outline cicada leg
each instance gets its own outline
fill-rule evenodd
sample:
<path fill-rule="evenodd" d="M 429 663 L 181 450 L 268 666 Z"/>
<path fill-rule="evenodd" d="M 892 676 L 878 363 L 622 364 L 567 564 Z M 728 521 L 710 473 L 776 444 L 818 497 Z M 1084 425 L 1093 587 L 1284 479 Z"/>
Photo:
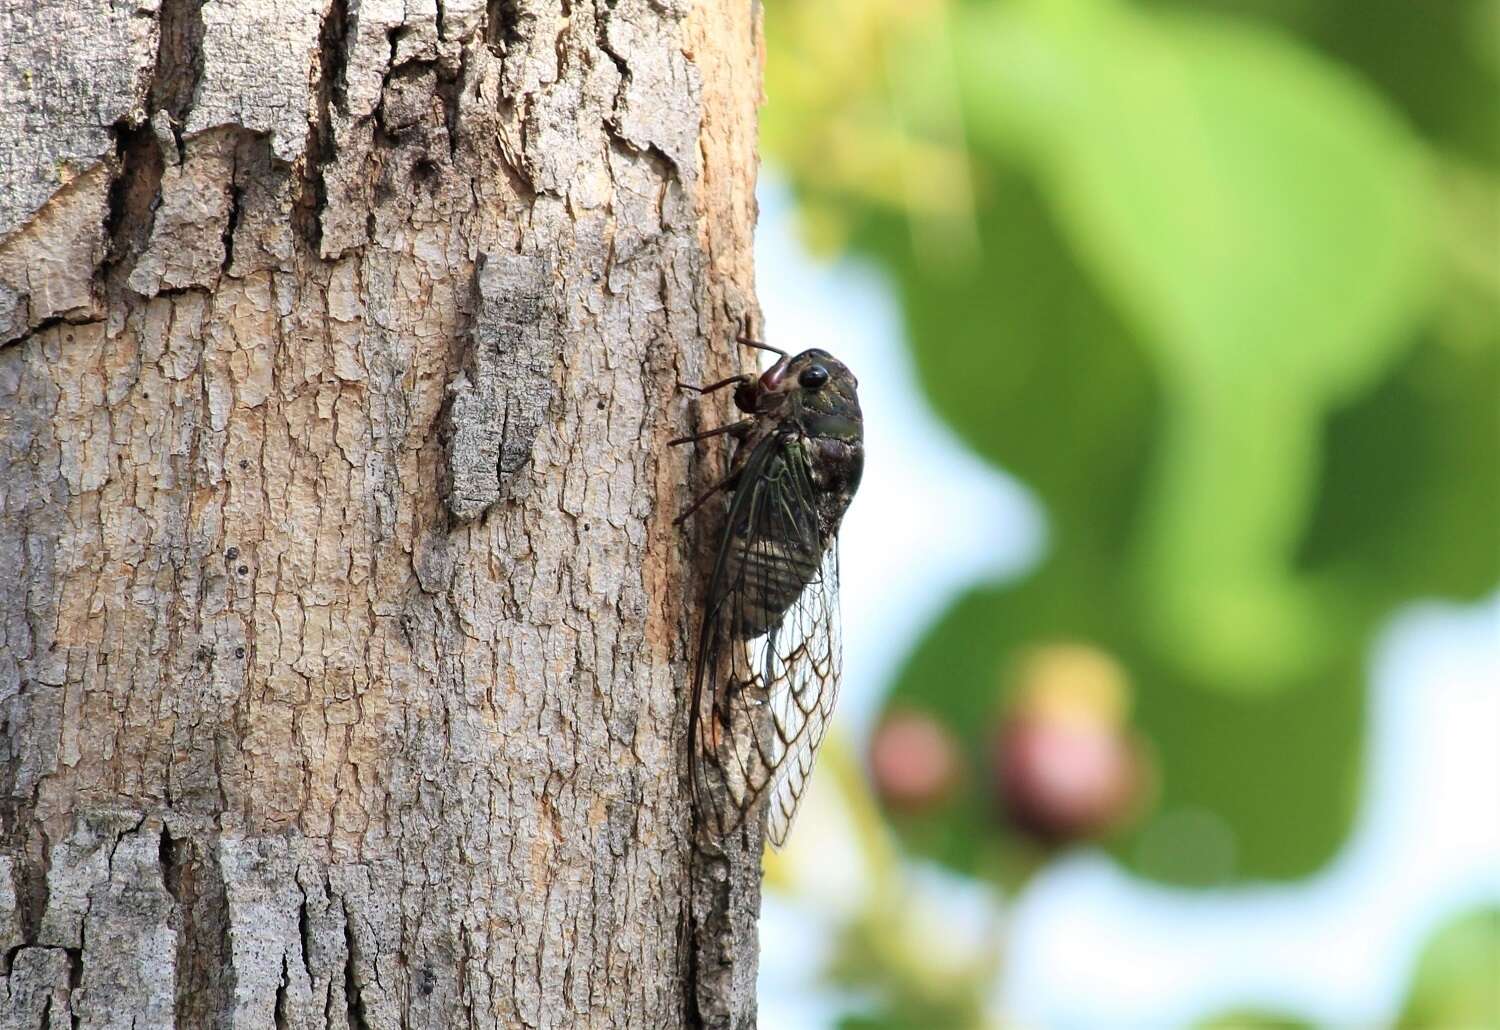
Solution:
<path fill-rule="evenodd" d="M 740 470 L 736 469 L 717 483 L 692 502 L 693 503 L 674 520 L 674 525 L 680 525 L 718 491 L 734 484 L 740 475 Z"/>
<path fill-rule="evenodd" d="M 755 422 L 747 419 L 698 434 L 680 437 L 668 441 L 668 445 L 672 446 L 699 441 L 725 434 L 731 434 L 741 437 Z"/>
<path fill-rule="evenodd" d="M 702 395 L 711 393 L 730 385 L 741 385 L 749 382 L 754 378 L 746 374 L 738 374 L 705 386 L 699 386 L 678 381 L 676 385 L 680 389 L 690 390 Z"/>

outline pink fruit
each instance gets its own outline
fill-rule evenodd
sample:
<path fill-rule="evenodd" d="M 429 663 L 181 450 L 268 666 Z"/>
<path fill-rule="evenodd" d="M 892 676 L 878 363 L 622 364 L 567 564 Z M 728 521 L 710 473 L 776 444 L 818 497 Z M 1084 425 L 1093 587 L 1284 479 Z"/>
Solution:
<path fill-rule="evenodd" d="M 876 731 L 871 741 L 869 760 L 872 778 L 879 795 L 893 807 L 911 811 L 925 810 L 945 798 L 959 778 L 957 747 L 948 731 L 930 715 L 905 709 L 888 715 Z"/>
<path fill-rule="evenodd" d="M 1003 813 L 1019 830 L 1053 844 L 1101 836 L 1132 816 L 1146 780 L 1141 752 L 1127 722 L 1129 687 L 1124 669 L 1108 654 L 1088 645 L 1062 644 L 1036 649 L 1021 665 L 1014 692 L 995 732 L 992 768 Z"/>

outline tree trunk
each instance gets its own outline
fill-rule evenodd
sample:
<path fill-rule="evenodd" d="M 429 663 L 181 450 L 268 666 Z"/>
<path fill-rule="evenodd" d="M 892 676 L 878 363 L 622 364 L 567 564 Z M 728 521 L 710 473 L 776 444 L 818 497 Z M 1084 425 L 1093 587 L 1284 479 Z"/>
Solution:
<path fill-rule="evenodd" d="M 697 417 L 674 383 L 720 378 L 739 366 L 729 341 L 753 308 L 751 246 L 760 34 L 753 0 L 39 0 L 0 11 L 0 1027 L 753 1026 L 759 830 L 722 847 L 697 838 L 686 776 L 687 632 L 700 593 L 701 553 L 671 525 L 674 514 L 717 467 L 664 444 Z"/>

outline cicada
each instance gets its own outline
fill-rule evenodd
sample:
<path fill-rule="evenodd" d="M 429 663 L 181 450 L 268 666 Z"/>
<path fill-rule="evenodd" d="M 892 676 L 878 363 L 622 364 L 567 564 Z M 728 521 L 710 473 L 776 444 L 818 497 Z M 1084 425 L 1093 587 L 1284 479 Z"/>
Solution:
<path fill-rule="evenodd" d="M 757 804 L 766 802 L 766 835 L 776 847 L 784 843 L 830 720 L 839 687 L 841 663 L 838 605 L 837 533 L 861 478 L 864 457 L 862 421 L 855 375 L 828 352 L 814 348 L 794 355 L 741 336 L 740 342 L 778 354 L 773 365 L 759 376 L 739 375 L 694 390 L 704 394 L 730 387 L 742 419 L 718 429 L 672 441 L 675 445 L 727 434 L 735 443 L 727 476 L 700 497 L 676 520 L 679 525 L 713 497 L 728 494 L 727 510 L 719 530 L 696 643 L 690 718 L 691 776 L 698 809 L 720 833 L 734 829 Z"/>

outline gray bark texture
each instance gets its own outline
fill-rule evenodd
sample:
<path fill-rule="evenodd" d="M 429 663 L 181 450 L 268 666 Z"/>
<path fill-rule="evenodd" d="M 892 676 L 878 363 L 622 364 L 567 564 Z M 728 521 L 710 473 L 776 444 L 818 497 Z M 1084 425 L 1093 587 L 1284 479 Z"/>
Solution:
<path fill-rule="evenodd" d="M 730 843 L 699 836 L 686 781 L 690 617 L 700 601 L 704 553 L 671 525 L 675 513 L 723 467 L 663 441 L 723 416 L 673 390 L 738 370 L 733 335 L 754 312 L 751 251 L 761 36 L 753 0 L 40 0 L 0 3 L 0 1028 L 753 1026 L 760 841 L 754 824 Z"/>

